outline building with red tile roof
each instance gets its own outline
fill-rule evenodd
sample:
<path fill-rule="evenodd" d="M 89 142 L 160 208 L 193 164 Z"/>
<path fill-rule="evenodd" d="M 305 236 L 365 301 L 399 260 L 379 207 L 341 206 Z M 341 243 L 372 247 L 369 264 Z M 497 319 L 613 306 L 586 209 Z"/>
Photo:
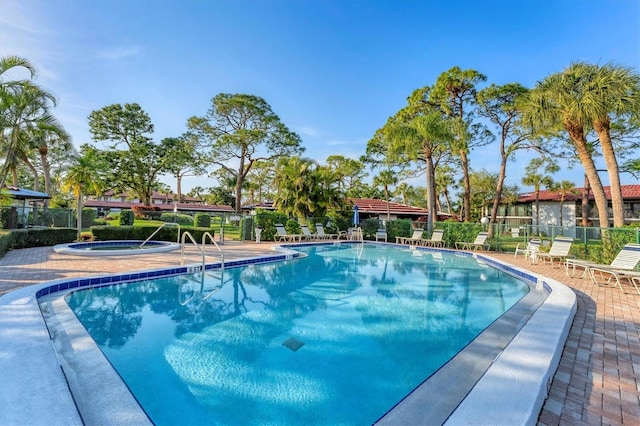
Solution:
<path fill-rule="evenodd" d="M 538 195 L 539 207 L 539 225 L 578 226 L 582 216 L 582 201 L 584 188 L 574 188 L 565 198 L 562 208 L 562 224 L 560 224 L 560 205 L 563 196 L 559 191 L 541 190 Z M 519 223 L 532 224 L 536 216 L 535 205 L 536 195 L 533 191 L 519 195 L 518 202 L 511 206 L 506 207 L 506 214 L 501 218 L 510 218 L 512 225 L 514 220 Z M 622 185 L 621 190 L 624 203 L 624 215 L 626 223 L 640 223 L 640 185 Z M 598 226 L 598 218 L 593 192 L 589 191 L 587 195 L 589 209 L 588 220 L 594 226 Z M 610 187 L 605 185 L 604 189 L 607 199 L 611 201 Z M 611 211 L 609 215 L 612 218 Z"/>

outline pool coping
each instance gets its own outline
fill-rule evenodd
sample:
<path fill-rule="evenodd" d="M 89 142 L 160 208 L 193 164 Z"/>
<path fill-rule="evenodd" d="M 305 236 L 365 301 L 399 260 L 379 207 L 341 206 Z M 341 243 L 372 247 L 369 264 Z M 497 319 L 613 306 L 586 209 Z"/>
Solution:
<path fill-rule="evenodd" d="M 448 420 L 448 424 L 523 424 L 535 422 L 547 394 L 547 387 L 557 367 L 562 350 L 576 307 L 575 294 L 563 284 L 540 275 L 496 260 L 485 254 L 472 254 L 456 251 L 465 255 L 472 255 L 490 263 L 505 265 L 513 274 L 526 274 L 534 277 L 552 290 L 549 297 L 495 361 Z M 0 314 L 11 311 L 23 321 L 27 318 L 25 334 L 20 336 L 3 336 L 3 323 L 10 315 L 0 315 L 0 337 L 12 345 L 9 355 L 28 355 L 29 359 L 21 359 L 20 364 L 30 368 L 16 370 L 14 357 L 6 357 L 0 348 L 0 368 L 9 373 L 0 391 L 0 400 L 12 402 L 7 410 L 0 411 L 0 423 L 16 424 L 30 422 L 37 418 L 48 424 L 82 424 L 64 377 L 59 367 L 59 363 L 37 303 L 36 292 L 52 285 L 60 285 L 71 280 L 67 278 L 27 287 L 8 293 L 0 298 Z M 26 401 L 18 401 L 20 393 L 17 389 L 23 380 L 38 381 L 46 391 L 39 395 L 33 395 Z M 56 408 L 53 412 L 49 404 L 37 404 L 40 395 L 46 395 L 47 399 L 56 398 Z M 105 279 L 100 285 L 108 285 L 108 277 L 91 277 Z M 296 244 L 281 246 L 295 248 Z M 27 406 L 30 411 L 27 415 L 24 411 Z M 526 366 L 526 371 L 522 371 L 521 365 Z M 532 342 L 536 343 L 535 348 L 530 347 Z M 14 341 L 20 348 L 13 347 Z"/>
<path fill-rule="evenodd" d="M 121 256 L 141 254 L 158 253 L 173 251 L 182 248 L 181 243 L 151 240 L 150 241 L 140 240 L 110 240 L 108 241 L 79 242 L 64 244 L 60 244 L 53 246 L 53 250 L 57 253 L 64 254 L 70 254 L 82 256 Z M 122 250 L 111 250 L 107 251 L 95 250 L 83 250 L 80 248 L 90 246 L 92 247 L 121 245 L 124 246 L 130 246 L 134 243 L 147 244 L 155 246 L 144 249 L 140 249 L 139 253 L 130 249 Z"/>

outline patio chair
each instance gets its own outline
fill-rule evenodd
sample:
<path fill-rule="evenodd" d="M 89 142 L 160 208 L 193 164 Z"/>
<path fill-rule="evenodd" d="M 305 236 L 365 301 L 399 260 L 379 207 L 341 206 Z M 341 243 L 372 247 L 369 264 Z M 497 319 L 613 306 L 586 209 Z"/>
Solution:
<path fill-rule="evenodd" d="M 424 230 L 421 228 L 415 228 L 411 237 L 396 237 L 396 244 L 408 244 L 412 245 L 418 242 L 419 241 L 423 240 L 422 236 Z"/>
<path fill-rule="evenodd" d="M 541 239 L 537 238 L 532 238 L 526 244 L 522 243 L 518 243 L 515 249 L 514 258 L 517 258 L 517 254 L 523 254 L 525 261 L 528 257 L 533 261 L 535 254 L 540 252 L 541 243 Z"/>
<path fill-rule="evenodd" d="M 443 234 L 444 236 L 444 230 L 440 229 L 434 229 L 430 239 L 423 239 L 420 241 L 420 245 L 431 247 L 444 247 Z"/>
<path fill-rule="evenodd" d="M 583 269 L 583 278 L 588 274 L 590 274 L 589 270 L 592 268 L 600 269 L 604 270 L 609 269 L 633 271 L 640 262 L 640 244 L 635 244 L 629 243 L 622 247 L 614 259 L 610 264 L 600 264 L 586 260 L 578 259 L 566 259 L 565 264 L 565 271 L 567 276 L 575 276 L 576 267 Z M 569 269 L 572 268 L 572 275 L 569 275 Z"/>
<path fill-rule="evenodd" d="M 553 267 L 554 261 L 558 260 L 559 264 L 562 264 L 566 260 L 570 250 L 573 242 L 573 238 L 567 237 L 556 237 L 551 246 L 549 252 L 542 252 L 532 253 L 532 262 L 536 264 L 538 259 L 542 259 L 544 265 L 548 260 Z"/>
<path fill-rule="evenodd" d="M 488 243 L 485 242 L 488 237 L 488 232 L 483 231 L 478 233 L 478 234 L 473 242 L 455 242 L 456 249 L 471 250 L 475 251 L 479 249 L 481 250 L 488 251 L 490 247 Z"/>
<path fill-rule="evenodd" d="M 357 241 L 364 241 L 362 228 L 361 227 L 357 227 L 353 229 L 349 238 L 350 240 Z"/>
<path fill-rule="evenodd" d="M 281 224 L 277 224 L 275 225 L 277 233 L 274 237 L 274 241 L 285 242 L 290 242 L 301 241 L 302 235 L 300 234 L 287 234 L 285 227 Z"/>
<path fill-rule="evenodd" d="M 300 225 L 302 232 L 302 239 L 304 239 L 306 241 L 314 241 L 316 238 L 316 236 L 309 231 L 308 225 Z"/>
<path fill-rule="evenodd" d="M 318 239 L 338 239 L 339 235 L 339 234 L 326 234 L 322 223 L 316 223 L 316 235 Z"/>
<path fill-rule="evenodd" d="M 381 241 L 387 242 L 387 233 L 386 229 L 382 228 L 380 229 L 378 229 L 375 236 L 376 240 L 376 242 Z"/>
<path fill-rule="evenodd" d="M 512 237 L 515 238 L 521 237 L 520 236 L 520 229 L 518 228 L 511 228 L 510 232 Z"/>

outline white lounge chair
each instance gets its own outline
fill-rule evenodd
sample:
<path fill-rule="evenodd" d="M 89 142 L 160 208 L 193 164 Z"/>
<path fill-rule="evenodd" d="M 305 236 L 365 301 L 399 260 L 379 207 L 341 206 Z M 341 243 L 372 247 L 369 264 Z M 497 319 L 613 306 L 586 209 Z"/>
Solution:
<path fill-rule="evenodd" d="M 322 223 L 316 223 L 316 234 L 317 238 L 322 239 L 338 239 L 339 235 L 339 234 L 326 234 L 323 226 Z"/>
<path fill-rule="evenodd" d="M 533 263 L 537 263 L 537 259 L 542 259 L 544 264 L 548 260 L 553 267 L 554 261 L 558 260 L 559 264 L 565 262 L 571 248 L 573 242 L 573 238 L 567 237 L 556 237 L 551 246 L 549 252 L 542 253 L 544 252 L 533 253 Z"/>
<path fill-rule="evenodd" d="M 531 238 L 527 244 L 522 243 L 518 243 L 515 249 L 514 258 L 516 258 L 518 254 L 523 254 L 525 260 L 528 258 L 530 258 L 532 262 L 534 258 L 540 251 L 541 241 L 539 238 Z"/>
<path fill-rule="evenodd" d="M 420 245 L 431 247 L 444 247 L 443 234 L 444 236 L 444 230 L 438 229 L 434 229 L 430 239 L 423 239 L 420 241 Z"/>
<path fill-rule="evenodd" d="M 485 242 L 488 237 L 488 232 L 483 231 L 478 233 L 478 234 L 473 242 L 456 242 L 454 246 L 458 249 L 467 250 L 471 250 L 475 251 L 479 249 L 482 250 L 488 251 L 490 247 L 488 243 Z"/>
<path fill-rule="evenodd" d="M 387 233 L 386 229 L 382 228 L 381 228 L 377 230 L 375 237 L 376 238 L 376 242 L 378 241 L 382 241 L 387 242 Z"/>
<path fill-rule="evenodd" d="M 422 236 L 424 231 L 422 228 L 415 228 L 411 237 L 396 237 L 396 244 L 408 244 L 412 245 L 417 243 L 419 241 L 423 240 Z"/>
<path fill-rule="evenodd" d="M 566 259 L 565 264 L 565 271 L 567 276 L 575 276 L 576 268 L 582 268 L 583 270 L 582 278 L 591 273 L 588 271 L 592 268 L 604 270 L 611 269 L 622 271 L 633 271 L 640 261 L 640 244 L 635 244 L 629 243 L 622 247 L 614 259 L 609 265 L 580 259 Z M 572 275 L 569 274 L 570 267 L 572 270 Z"/>
<path fill-rule="evenodd" d="M 302 239 L 304 239 L 306 241 L 314 241 L 316 238 L 316 236 L 310 232 L 310 231 L 307 225 L 300 225 L 302 232 Z"/>
<path fill-rule="evenodd" d="M 286 242 L 290 242 L 301 241 L 302 235 L 300 234 L 287 234 L 285 227 L 281 224 L 277 224 L 275 225 L 277 233 L 274 237 L 274 241 Z"/>

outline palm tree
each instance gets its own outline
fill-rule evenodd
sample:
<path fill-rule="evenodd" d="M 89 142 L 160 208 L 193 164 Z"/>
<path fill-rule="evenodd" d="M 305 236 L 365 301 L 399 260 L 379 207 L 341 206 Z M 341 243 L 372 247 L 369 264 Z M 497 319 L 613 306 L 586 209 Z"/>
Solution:
<path fill-rule="evenodd" d="M 37 74 L 36 68 L 26 59 L 18 56 L 8 56 L 0 58 L 0 91 L 13 91 L 21 86 L 26 80 L 6 80 L 6 73 L 13 69 L 20 68 L 24 69 L 28 71 L 31 79 L 35 78 Z"/>
<path fill-rule="evenodd" d="M 3 149 L 6 153 L 5 160 L 0 177 L 0 187 L 4 185 L 8 173 L 12 172 L 14 184 L 17 183 L 17 169 L 20 164 L 25 164 L 34 171 L 33 165 L 28 161 L 32 150 L 30 133 L 39 127 L 51 129 L 61 127 L 57 121 L 49 112 L 50 107 L 55 104 L 55 97 L 37 86 L 29 82 L 23 82 L 22 86 L 15 86 L 9 91 L 0 89 L 0 103 L 3 107 L 0 111 L 0 122 L 2 126 L 0 136 Z"/>
<path fill-rule="evenodd" d="M 624 208 L 619 175 L 619 168 L 610 132 L 613 117 L 627 116 L 638 112 L 640 108 L 640 75 L 625 67 L 608 64 L 601 66 L 582 63 L 573 63 L 566 72 L 573 72 L 583 81 L 579 86 L 582 91 L 579 95 L 581 112 L 584 116 L 584 120 L 592 123 L 594 129 L 598 135 L 609 177 L 614 227 L 624 226 Z"/>
<path fill-rule="evenodd" d="M 276 170 L 274 182 L 277 188 L 277 194 L 274 200 L 274 206 L 281 210 L 287 214 L 299 217 L 309 217 L 314 211 L 314 201 L 312 195 L 314 183 L 312 175 L 316 165 L 314 161 L 309 159 L 297 157 L 290 157 L 281 159 Z"/>
<path fill-rule="evenodd" d="M 412 192 L 414 189 L 413 187 L 405 182 L 403 182 L 396 186 L 395 194 L 400 196 L 403 204 L 408 204 L 408 194 Z"/>
<path fill-rule="evenodd" d="M 83 195 L 98 194 L 102 193 L 102 184 L 95 172 L 95 164 L 91 155 L 85 155 L 76 157 L 73 165 L 68 170 L 63 182 L 63 190 L 68 191 L 72 191 L 77 200 L 77 239 L 81 240 L 82 219 Z"/>
<path fill-rule="evenodd" d="M 524 104 L 525 111 L 523 121 L 527 127 L 546 135 L 564 129 L 568 134 L 588 178 L 598 211 L 600 227 L 608 227 L 609 223 L 607 210 L 608 202 L 593 157 L 594 147 L 587 140 L 586 136 L 593 126 L 598 134 L 610 175 L 614 216 L 614 226 L 622 226 L 624 222 L 617 162 L 609 134 L 610 114 L 615 116 L 637 112 L 640 104 L 640 87 L 638 75 L 625 68 L 608 65 L 600 67 L 583 63 L 574 63 L 561 72 L 552 74 L 536 84 Z"/>
<path fill-rule="evenodd" d="M 575 184 L 572 182 L 567 180 L 563 180 L 563 181 L 552 184 L 550 188 L 553 192 L 558 192 L 561 198 L 560 199 L 559 224 L 562 229 L 563 226 L 563 207 L 567 197 L 567 195 L 572 194 L 575 188 Z"/>
<path fill-rule="evenodd" d="M 398 180 L 396 174 L 391 170 L 382 170 L 379 175 L 375 176 L 373 180 L 373 184 L 377 186 L 382 186 L 385 195 L 385 199 L 387 206 L 387 220 L 390 220 L 390 212 L 389 195 L 390 191 L 389 186 L 396 184 Z"/>
<path fill-rule="evenodd" d="M 542 164 L 542 160 L 534 158 L 526 168 L 526 174 L 522 179 L 522 183 L 525 185 L 534 187 L 535 198 L 536 220 L 535 219 L 536 227 L 536 233 L 538 233 L 539 223 L 539 194 L 542 186 L 549 188 L 553 185 L 553 181 L 551 177 L 542 175 L 543 174 L 538 173 L 538 169 Z M 548 166 L 546 171 L 549 171 L 549 167 L 552 167 L 551 170 L 556 170 L 552 166 Z"/>

